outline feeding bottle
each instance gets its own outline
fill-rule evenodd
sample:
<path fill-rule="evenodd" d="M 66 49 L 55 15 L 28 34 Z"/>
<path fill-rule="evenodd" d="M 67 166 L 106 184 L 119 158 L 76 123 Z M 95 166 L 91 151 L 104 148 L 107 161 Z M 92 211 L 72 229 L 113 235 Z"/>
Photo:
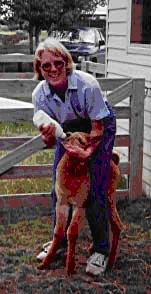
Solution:
<path fill-rule="evenodd" d="M 37 111 L 34 115 L 33 120 L 34 125 L 38 128 L 43 125 L 53 124 L 55 127 L 56 128 L 55 133 L 55 137 L 58 138 L 65 139 L 66 137 L 66 135 L 63 130 L 59 123 L 55 120 L 53 119 L 46 113 L 42 110 Z"/>

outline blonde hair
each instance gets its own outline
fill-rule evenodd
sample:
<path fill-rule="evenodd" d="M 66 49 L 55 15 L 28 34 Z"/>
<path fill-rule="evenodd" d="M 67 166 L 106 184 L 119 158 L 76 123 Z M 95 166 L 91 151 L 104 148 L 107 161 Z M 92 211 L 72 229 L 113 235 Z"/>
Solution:
<path fill-rule="evenodd" d="M 56 55 L 57 56 L 61 56 L 65 62 L 66 70 L 66 74 L 68 75 L 72 72 L 73 68 L 73 61 L 71 55 L 68 50 L 64 47 L 64 45 L 57 40 L 49 37 L 39 44 L 35 52 L 35 54 L 33 64 L 35 74 L 34 79 L 41 80 L 43 80 L 44 79 L 41 72 L 41 59 L 42 53 L 46 50 Z"/>

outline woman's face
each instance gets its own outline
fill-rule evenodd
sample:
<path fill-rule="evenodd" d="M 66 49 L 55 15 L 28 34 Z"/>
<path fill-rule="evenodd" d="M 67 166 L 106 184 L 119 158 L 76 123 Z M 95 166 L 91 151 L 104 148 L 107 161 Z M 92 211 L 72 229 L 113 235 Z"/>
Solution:
<path fill-rule="evenodd" d="M 42 53 L 41 60 L 41 72 L 44 79 L 48 81 L 49 84 L 53 86 L 56 90 L 63 90 L 65 86 L 67 83 L 67 78 L 65 61 L 63 60 L 62 56 L 57 56 L 47 50 L 46 50 Z"/>

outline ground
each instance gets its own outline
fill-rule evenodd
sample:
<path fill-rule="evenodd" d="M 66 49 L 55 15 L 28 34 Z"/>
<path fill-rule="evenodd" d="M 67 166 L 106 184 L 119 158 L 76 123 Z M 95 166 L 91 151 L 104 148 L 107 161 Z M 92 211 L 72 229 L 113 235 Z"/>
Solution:
<path fill-rule="evenodd" d="M 6 226 L 0 225 L 0 294 L 15 294 L 13 293 L 22 294 L 54 294 L 90 293 L 99 294 L 151 294 L 151 201 L 143 196 L 141 199 L 133 201 L 123 201 L 118 204 L 118 210 L 122 220 L 126 227 L 126 231 L 122 233 L 119 254 L 115 265 L 112 271 L 108 271 L 101 277 L 94 278 L 86 275 L 85 271 L 86 261 L 89 255 L 86 249 L 91 240 L 89 229 L 87 225 L 80 235 L 77 243 L 76 256 L 76 274 L 69 278 L 65 276 L 63 259 L 56 261 L 51 265 L 50 270 L 44 271 L 37 270 L 37 265 L 36 256 L 44 242 L 48 241 L 51 225 L 49 217 L 44 217 L 30 221 L 26 221 L 13 225 Z"/>

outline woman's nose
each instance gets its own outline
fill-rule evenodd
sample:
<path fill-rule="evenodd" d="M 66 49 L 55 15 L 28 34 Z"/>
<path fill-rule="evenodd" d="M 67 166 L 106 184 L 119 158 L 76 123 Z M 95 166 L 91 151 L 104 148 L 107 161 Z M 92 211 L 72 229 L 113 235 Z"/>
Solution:
<path fill-rule="evenodd" d="M 51 71 L 56 71 L 57 69 L 57 68 L 54 63 L 51 63 Z"/>

